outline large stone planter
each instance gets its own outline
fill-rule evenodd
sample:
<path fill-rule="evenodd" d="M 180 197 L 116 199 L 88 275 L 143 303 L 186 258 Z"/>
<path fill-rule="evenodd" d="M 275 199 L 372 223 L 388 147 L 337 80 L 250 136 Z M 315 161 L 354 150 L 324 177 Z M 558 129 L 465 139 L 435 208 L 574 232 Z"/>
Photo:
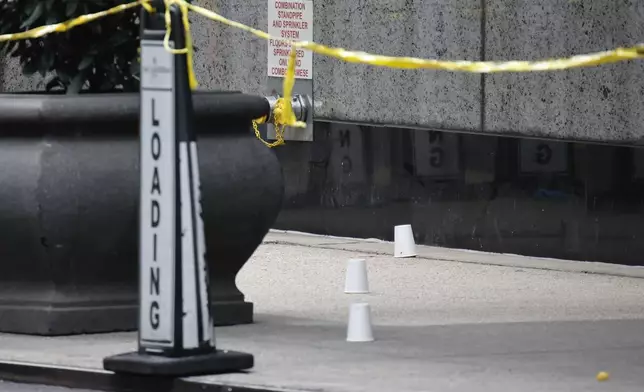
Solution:
<path fill-rule="evenodd" d="M 46 335 L 133 330 L 137 329 L 138 287 L 137 230 L 139 186 L 138 94 L 104 94 L 74 96 L 0 95 L 0 331 Z M 273 153 L 255 139 L 250 130 L 251 120 L 268 112 L 268 106 L 263 98 L 234 93 L 196 93 L 194 100 L 202 189 L 203 216 L 206 232 L 213 315 L 216 326 L 252 322 L 252 304 L 245 302 L 235 283 L 236 274 L 256 249 L 277 217 L 283 197 L 283 182 L 280 166 Z"/>

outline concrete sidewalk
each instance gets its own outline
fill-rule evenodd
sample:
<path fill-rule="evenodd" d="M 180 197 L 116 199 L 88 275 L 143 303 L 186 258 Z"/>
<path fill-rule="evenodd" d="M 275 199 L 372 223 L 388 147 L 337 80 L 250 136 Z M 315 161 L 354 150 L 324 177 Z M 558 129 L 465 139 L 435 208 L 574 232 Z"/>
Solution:
<path fill-rule="evenodd" d="M 427 258 L 433 249 L 420 248 L 423 258 L 395 259 L 387 255 L 390 244 L 377 241 L 364 241 L 272 232 L 238 277 L 239 287 L 256 306 L 256 324 L 216 329 L 218 347 L 250 352 L 256 355 L 256 366 L 250 373 L 203 377 L 198 380 L 281 390 L 306 391 L 495 391 L 504 390 L 549 391 L 640 391 L 644 385 L 644 280 L 639 278 L 552 270 L 560 262 L 567 271 L 588 269 L 581 263 L 551 260 L 546 269 L 538 269 L 537 259 L 498 254 L 506 266 L 486 265 L 485 258 L 494 261 L 495 255 L 440 249 L 435 253 L 440 260 Z M 102 369 L 102 357 L 135 349 L 136 334 L 126 333 L 52 338 L 0 335 L 0 360 L 13 360 Z M 376 343 L 359 344 L 344 342 L 348 305 L 353 301 L 367 301 L 372 306 Z M 347 258 L 367 257 L 372 294 L 350 296 L 343 293 L 344 271 Z M 612 379 L 604 383 L 595 381 L 595 373 L 609 371 Z M 633 271 L 636 277 L 642 270 L 638 268 L 617 266 L 618 272 Z"/>

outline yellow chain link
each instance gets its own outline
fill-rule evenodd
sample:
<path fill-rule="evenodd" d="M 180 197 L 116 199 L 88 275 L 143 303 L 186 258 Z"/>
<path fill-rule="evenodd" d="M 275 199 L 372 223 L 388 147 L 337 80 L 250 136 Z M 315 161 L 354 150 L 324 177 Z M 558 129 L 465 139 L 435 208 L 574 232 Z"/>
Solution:
<path fill-rule="evenodd" d="M 283 114 L 284 98 L 279 98 L 277 101 L 273 110 L 273 115 L 274 127 L 276 135 L 276 141 L 271 143 L 264 140 L 261 136 L 259 128 L 259 124 L 262 124 L 266 122 L 269 116 L 265 116 L 258 119 L 253 120 L 252 123 L 255 133 L 256 137 L 265 145 L 270 148 L 273 148 L 285 144 L 283 134 L 286 127 L 285 123 L 283 121 Z"/>
<path fill-rule="evenodd" d="M 283 139 L 283 134 L 285 126 L 279 126 L 278 124 L 274 124 L 275 131 L 276 135 L 276 141 L 271 143 L 264 140 L 261 136 L 260 131 L 258 125 L 262 123 L 262 119 L 254 120 L 252 122 L 256 137 L 265 145 L 270 148 L 273 148 L 285 144 L 284 137 Z"/>

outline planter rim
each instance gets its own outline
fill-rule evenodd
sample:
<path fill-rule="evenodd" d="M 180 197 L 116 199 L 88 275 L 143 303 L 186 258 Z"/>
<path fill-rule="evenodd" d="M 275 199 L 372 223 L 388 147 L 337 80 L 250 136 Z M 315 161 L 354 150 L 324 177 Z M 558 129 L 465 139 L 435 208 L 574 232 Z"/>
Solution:
<path fill-rule="evenodd" d="M 140 93 L 106 93 L 100 94 L 86 93 L 75 95 L 70 95 L 34 93 L 1 93 L 0 98 L 0 124 L 62 124 L 66 125 L 79 124 L 126 122 L 139 122 Z M 271 109 L 265 97 L 234 92 L 194 91 L 193 96 L 193 104 L 196 121 L 245 122 L 267 115 Z"/>

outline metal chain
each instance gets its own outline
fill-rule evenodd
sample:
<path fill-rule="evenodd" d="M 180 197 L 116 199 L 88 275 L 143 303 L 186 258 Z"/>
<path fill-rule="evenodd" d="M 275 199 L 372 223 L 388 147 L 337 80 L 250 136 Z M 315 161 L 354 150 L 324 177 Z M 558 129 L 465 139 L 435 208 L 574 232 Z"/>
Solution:
<path fill-rule="evenodd" d="M 264 122 L 266 117 L 258 120 L 253 120 L 252 123 L 255 133 L 256 137 L 265 145 L 270 148 L 276 147 L 285 143 L 283 136 L 285 125 L 278 125 L 277 121 L 274 122 L 274 126 L 276 135 L 276 141 L 271 143 L 264 140 L 261 136 L 258 124 Z"/>

